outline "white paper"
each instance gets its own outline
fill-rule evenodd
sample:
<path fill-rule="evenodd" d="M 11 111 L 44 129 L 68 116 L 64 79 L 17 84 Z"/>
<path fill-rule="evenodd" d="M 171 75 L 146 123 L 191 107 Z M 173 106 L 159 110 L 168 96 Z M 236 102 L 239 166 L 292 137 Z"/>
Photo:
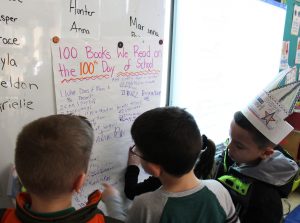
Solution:
<path fill-rule="evenodd" d="M 283 41 L 282 46 L 281 56 L 280 65 L 280 69 L 287 69 L 288 67 L 288 62 L 289 48 L 290 42 L 288 41 Z"/>
<path fill-rule="evenodd" d="M 291 29 L 291 35 L 293 35 L 298 36 L 300 23 L 300 6 L 296 5 L 295 4 L 293 18 Z"/>
<path fill-rule="evenodd" d="M 296 53 L 295 60 L 295 64 L 300 64 L 300 39 L 298 36 L 297 45 Z"/>
<path fill-rule="evenodd" d="M 293 127 L 286 122 L 278 119 L 275 119 L 273 113 L 270 114 L 263 110 L 252 110 L 248 109 L 243 111 L 244 114 L 251 123 L 265 136 L 272 142 L 277 145 L 278 144 L 293 130 Z M 274 128 L 269 128 L 270 123 L 271 124 L 276 127 Z"/>
<path fill-rule="evenodd" d="M 74 198 L 78 208 L 83 206 L 89 193 L 100 188 L 102 183 L 107 182 L 115 186 L 122 191 L 123 187 L 123 180 L 127 159 L 124 155 L 132 143 L 130 132 L 130 128 L 135 118 L 145 111 L 159 106 L 161 93 L 162 46 L 157 38 L 129 38 L 115 39 L 110 38 L 97 41 L 89 40 L 62 39 L 58 44 L 52 44 L 53 65 L 57 113 L 71 113 L 86 116 L 92 124 L 95 131 L 95 141 L 89 168 L 86 184 L 79 195 Z M 120 41 L 124 46 L 119 48 Z"/>
<path fill-rule="evenodd" d="M 247 108 L 242 111 L 249 121 L 262 133 L 271 141 L 276 144 L 283 140 L 293 129 L 284 119 L 293 112 L 300 90 L 300 81 L 296 77 L 296 68 L 289 68 L 282 71 L 260 94 L 249 104 Z"/>

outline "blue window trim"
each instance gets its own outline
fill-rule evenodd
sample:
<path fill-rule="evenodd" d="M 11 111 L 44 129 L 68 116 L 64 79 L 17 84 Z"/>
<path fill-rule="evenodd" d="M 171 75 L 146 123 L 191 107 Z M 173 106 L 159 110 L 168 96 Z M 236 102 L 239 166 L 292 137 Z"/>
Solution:
<path fill-rule="evenodd" d="M 287 6 L 286 4 L 279 2 L 278 2 L 274 0 L 259 0 L 265 2 L 278 7 L 282 8 L 286 10 Z"/>

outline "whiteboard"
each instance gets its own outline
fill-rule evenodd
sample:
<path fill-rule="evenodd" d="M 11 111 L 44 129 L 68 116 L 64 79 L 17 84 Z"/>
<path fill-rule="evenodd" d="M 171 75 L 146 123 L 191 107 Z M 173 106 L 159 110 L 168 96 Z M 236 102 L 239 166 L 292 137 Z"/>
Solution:
<path fill-rule="evenodd" d="M 58 35 L 62 40 L 67 39 L 97 41 L 104 38 L 116 39 L 133 46 L 135 41 L 141 45 L 139 38 L 134 37 L 140 37 L 160 40 L 164 39 L 165 18 L 168 1 L 154 0 L 149 1 L 145 0 L 69 0 L 65 1 L 57 0 L 6 0 L 1 3 L 0 14 L 0 121 L 0 143 L 0 207 L 6 207 L 10 205 L 9 199 L 6 195 L 7 189 L 8 172 L 10 164 L 14 162 L 14 150 L 16 137 L 24 124 L 40 117 L 56 113 L 55 86 L 59 86 L 55 82 L 53 70 L 54 65 L 51 56 L 51 38 Z M 127 137 L 124 141 L 115 141 L 114 149 L 119 146 L 118 165 L 125 167 L 128 148 L 131 138 Z M 90 162 L 95 166 L 99 162 Z M 95 155 L 91 161 L 95 160 Z"/>

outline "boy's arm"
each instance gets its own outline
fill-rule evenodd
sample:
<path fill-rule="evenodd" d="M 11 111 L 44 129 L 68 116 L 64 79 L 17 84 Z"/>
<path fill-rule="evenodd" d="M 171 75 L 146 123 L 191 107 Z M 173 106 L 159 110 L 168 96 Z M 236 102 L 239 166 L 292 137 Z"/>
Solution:
<path fill-rule="evenodd" d="M 150 177 L 143 182 L 142 183 L 138 183 L 138 176 L 140 171 L 138 166 L 139 166 L 141 161 L 139 157 L 135 154 L 131 152 L 131 147 L 128 152 L 128 156 L 127 167 L 125 175 L 125 181 L 124 192 L 127 198 L 131 200 L 133 200 L 136 195 L 138 195 L 151 191 L 153 191 L 160 187 L 161 185 L 160 181 L 156 178 L 154 177 Z"/>
<path fill-rule="evenodd" d="M 125 221 L 127 223 L 139 223 L 143 222 L 143 219 L 142 212 L 143 214 L 142 205 L 138 203 L 140 202 L 135 202 L 139 199 L 135 199 L 133 202 L 132 206 L 131 207 L 128 212 L 128 214 Z"/>
<path fill-rule="evenodd" d="M 159 208 L 162 209 L 161 206 L 160 202 L 156 202 L 152 193 L 150 194 L 146 194 L 136 197 L 132 203 L 132 204 L 129 210 L 128 209 L 128 214 L 125 222 L 128 223 L 153 223 L 157 222 L 158 223 L 160 218 L 160 214 L 157 214 L 157 210 L 155 209 Z M 149 203 L 151 204 L 153 205 L 149 205 Z"/>
<path fill-rule="evenodd" d="M 219 182 L 215 180 L 204 180 L 206 181 L 201 181 L 203 182 L 205 186 L 207 186 L 209 190 L 213 192 L 218 200 L 226 215 L 226 223 L 240 223 L 240 221 L 238 217 L 238 214 L 235 207 L 231 197 L 227 189 Z"/>
<path fill-rule="evenodd" d="M 107 215 L 114 218 L 124 221 L 126 216 L 124 209 L 122 200 L 118 191 L 112 186 L 108 184 L 104 183 L 103 185 L 105 189 L 104 190 L 102 194 L 102 199 L 105 204 L 107 212 Z"/>
<path fill-rule="evenodd" d="M 137 165 L 131 165 L 127 167 L 125 175 L 125 184 L 124 191 L 127 198 L 133 200 L 135 196 L 158 189 L 161 185 L 161 183 L 159 179 L 155 177 L 151 176 L 147 179 L 140 183 L 138 183 L 138 176 L 140 171 Z"/>

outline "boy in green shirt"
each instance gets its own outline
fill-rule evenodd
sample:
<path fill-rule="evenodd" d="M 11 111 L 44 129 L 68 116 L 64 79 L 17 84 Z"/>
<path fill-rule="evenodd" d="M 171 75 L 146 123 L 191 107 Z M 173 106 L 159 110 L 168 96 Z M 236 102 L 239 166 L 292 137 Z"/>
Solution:
<path fill-rule="evenodd" d="M 126 222 L 131 223 L 180 222 L 189 223 L 212 222 L 216 223 L 227 222 L 239 222 L 233 203 L 227 190 L 218 182 L 214 180 L 199 180 L 195 175 L 193 169 L 198 158 L 199 158 L 202 145 L 202 140 L 200 132 L 196 123 L 192 115 L 182 109 L 176 107 L 155 108 L 144 113 L 137 118 L 132 125 L 131 134 L 136 146 L 131 151 L 141 158 L 141 164 L 145 171 L 161 180 L 162 186 L 158 190 L 140 195 L 135 198 L 128 214 Z"/>

